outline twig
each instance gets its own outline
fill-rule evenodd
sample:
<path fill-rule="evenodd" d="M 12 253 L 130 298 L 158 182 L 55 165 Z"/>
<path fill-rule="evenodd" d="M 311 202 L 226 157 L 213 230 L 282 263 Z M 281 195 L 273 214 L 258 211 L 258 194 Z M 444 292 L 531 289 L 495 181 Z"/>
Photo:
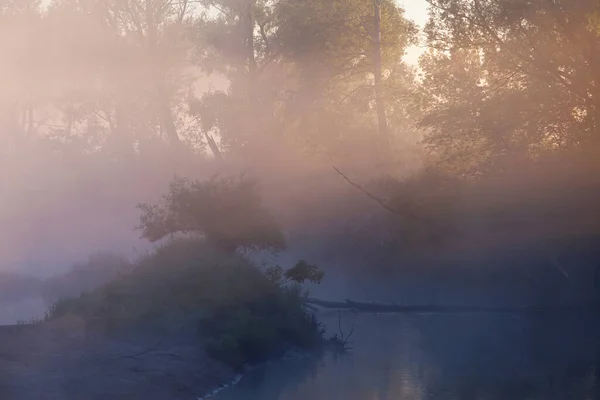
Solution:
<path fill-rule="evenodd" d="M 338 328 L 340 336 L 340 340 L 343 341 L 343 336 L 344 338 L 343 332 L 341 326 L 341 311 L 338 311 Z"/>
<path fill-rule="evenodd" d="M 345 339 L 344 344 L 348 344 L 350 339 L 355 331 L 355 324 L 353 324 L 347 337 L 346 336 L 346 341 Z"/>
<path fill-rule="evenodd" d="M 350 345 L 350 339 L 353 334 L 355 329 L 355 325 L 353 324 L 348 335 L 344 335 L 341 322 L 341 311 L 338 311 L 338 329 L 339 333 L 332 336 L 329 340 L 335 344 L 337 350 L 345 352 L 352 349 Z"/>

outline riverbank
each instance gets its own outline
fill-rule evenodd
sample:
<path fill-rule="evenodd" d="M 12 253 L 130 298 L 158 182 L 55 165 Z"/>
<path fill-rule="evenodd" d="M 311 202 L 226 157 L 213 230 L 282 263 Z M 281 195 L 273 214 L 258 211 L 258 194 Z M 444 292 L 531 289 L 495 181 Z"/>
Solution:
<path fill-rule="evenodd" d="M 175 327 L 162 335 L 138 332 L 118 337 L 108 337 L 96 334 L 80 320 L 68 318 L 57 321 L 28 325 L 0 326 L 0 398 L 8 400 L 53 400 L 108 399 L 181 400 L 210 399 L 240 382 L 244 375 L 282 361 L 300 359 L 311 353 L 300 349 L 293 349 L 285 354 L 262 363 L 245 367 L 242 371 L 208 356 L 197 336 L 186 326 Z"/>
<path fill-rule="evenodd" d="M 59 300 L 48 311 L 43 320 L 32 324 L 0 327 L 0 398 L 17 400 L 126 399 L 162 400 L 197 399 L 232 381 L 248 366 L 279 358 L 292 348 L 309 349 L 321 347 L 325 341 L 319 324 L 313 316 L 305 311 L 297 284 L 286 284 L 277 273 L 272 278 L 240 256 L 220 252 L 200 241 L 177 241 L 164 246 L 135 263 L 132 270 L 93 290 L 76 297 Z"/>
<path fill-rule="evenodd" d="M 111 338 L 94 334 L 87 330 L 81 320 L 63 320 L 50 323 L 4 327 L 0 327 L 0 398 L 10 400 L 27 400 L 42 399 L 55 400 L 98 399 L 121 399 L 170 400 L 196 399 L 199 395 L 209 392 L 219 385 L 232 380 L 236 375 L 233 368 L 206 355 L 197 339 L 193 340 L 184 331 L 162 337 L 152 334 L 139 334 L 129 337 L 124 336 Z"/>

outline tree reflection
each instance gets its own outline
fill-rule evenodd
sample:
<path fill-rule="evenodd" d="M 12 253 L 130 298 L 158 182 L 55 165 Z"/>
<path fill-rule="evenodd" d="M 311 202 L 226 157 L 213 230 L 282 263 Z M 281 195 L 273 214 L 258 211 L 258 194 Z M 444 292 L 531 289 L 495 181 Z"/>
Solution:
<path fill-rule="evenodd" d="M 431 399 L 454 400 L 554 400 L 596 398 L 600 395 L 600 350 L 598 330 L 592 314 L 573 313 L 566 315 L 515 316 L 511 315 L 419 315 L 410 316 L 368 315 L 349 317 L 356 326 L 352 352 L 343 357 L 326 354 L 322 358 L 314 357 L 272 365 L 248 375 L 236 388 L 216 397 L 220 400 L 293 400 L 316 399 L 371 400 L 422 400 Z"/>

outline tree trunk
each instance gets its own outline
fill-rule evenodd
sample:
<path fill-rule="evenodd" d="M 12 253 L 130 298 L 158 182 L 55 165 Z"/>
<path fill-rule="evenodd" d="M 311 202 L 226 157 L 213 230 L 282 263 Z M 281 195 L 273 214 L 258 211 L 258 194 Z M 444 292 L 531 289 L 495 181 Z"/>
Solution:
<path fill-rule="evenodd" d="M 223 156 L 215 141 L 212 136 L 208 133 L 204 131 L 205 139 L 206 139 L 209 146 L 214 155 L 217 160 L 221 161 L 223 160 Z"/>
<path fill-rule="evenodd" d="M 382 90 L 382 67 L 381 44 L 381 0 L 373 0 L 374 18 L 373 35 L 372 39 L 373 43 L 373 62 L 374 84 L 375 97 L 377 114 L 378 121 L 379 137 L 378 143 L 380 147 L 380 151 L 387 151 L 389 148 L 389 132 Z"/>
<path fill-rule="evenodd" d="M 254 43 L 254 7 L 257 0 L 247 0 L 247 8 L 246 13 L 247 21 L 246 43 L 247 51 L 248 73 L 248 94 L 251 106 L 255 100 L 254 85 L 256 66 Z"/>
<path fill-rule="evenodd" d="M 160 110 L 160 118 L 161 124 L 167 135 L 168 139 L 172 145 L 179 146 L 181 142 L 177 132 L 172 113 L 168 100 L 167 94 L 163 82 L 158 82 L 158 88 L 157 103 Z M 157 79 L 164 79 L 162 76 Z"/>
<path fill-rule="evenodd" d="M 246 29 L 245 38 L 247 54 L 247 67 L 248 71 L 247 78 L 248 101 L 247 106 L 247 113 L 248 111 L 246 129 L 247 141 L 251 142 L 255 140 L 257 131 L 258 119 L 256 111 L 257 110 L 256 79 L 256 65 L 254 39 L 254 30 L 255 26 L 254 11 L 256 0 L 246 0 Z"/>
<path fill-rule="evenodd" d="M 155 21 L 154 9 L 152 0 L 146 0 L 145 5 L 146 11 L 147 41 L 149 56 L 154 68 L 153 76 L 155 91 L 155 100 L 159 117 L 160 123 L 165 132 L 170 143 L 178 147 L 181 143 L 176 128 L 169 103 L 165 80 L 166 70 L 163 60 L 158 53 L 157 46 L 158 42 L 157 21 Z"/>
<path fill-rule="evenodd" d="M 526 306 L 504 307 L 457 306 L 426 305 L 418 306 L 414 306 L 380 303 L 374 303 L 358 302 L 347 300 L 343 302 L 339 301 L 330 301 L 313 298 L 302 298 L 303 303 L 328 309 L 344 310 L 350 310 L 356 312 L 389 313 L 497 313 L 520 314 L 536 313 L 561 311 L 573 311 L 591 309 L 597 309 L 595 304 L 584 303 L 575 305 L 557 306 Z"/>

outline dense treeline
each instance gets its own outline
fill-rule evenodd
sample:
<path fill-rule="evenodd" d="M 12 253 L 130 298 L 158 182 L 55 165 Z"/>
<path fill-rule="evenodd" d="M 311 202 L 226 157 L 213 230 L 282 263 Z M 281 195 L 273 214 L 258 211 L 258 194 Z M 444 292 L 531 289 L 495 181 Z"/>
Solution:
<path fill-rule="evenodd" d="M 320 1 L 278 0 L 54 0 L 48 3 L 32 0 L 17 0 L 0 8 L 2 64 L 2 80 L 0 162 L 6 167 L 27 159 L 43 173 L 44 165 L 35 155 L 93 165 L 91 178 L 124 175 L 124 169 L 148 171 L 142 180 L 166 170 L 161 189 L 171 171 L 168 166 L 186 159 L 198 160 L 187 170 L 229 171 L 260 163 L 276 195 L 266 195 L 268 202 L 288 207 L 283 229 L 306 223 L 317 208 L 297 198 L 314 195 L 314 202 L 328 203 L 307 230 L 325 226 L 333 231 L 324 246 L 381 256 L 378 264 L 395 251 L 418 251 L 442 243 L 462 253 L 462 239 L 473 246 L 510 245 L 549 236 L 591 233 L 595 228 L 595 205 L 600 193 L 596 179 L 600 109 L 599 41 L 600 11 L 594 1 L 427 0 L 430 19 L 421 32 L 394 0 L 344 0 Z M 357 205 L 350 218 L 342 213 L 335 227 L 322 215 L 335 213 L 342 200 L 321 190 L 317 195 L 287 168 L 291 161 L 317 176 L 334 163 L 394 210 L 393 218 L 373 217 Z M 403 56 L 413 44 L 427 48 L 416 67 L 403 61 Z M 100 185 L 88 176 L 78 185 Z M 10 178 L 11 168 L 3 168 L 1 174 Z M 295 188 L 282 190 L 282 180 Z M 368 184 L 373 176 L 387 177 Z M 394 251 L 381 251 L 382 243 Z M 321 189 L 331 184 L 320 180 Z"/>
<path fill-rule="evenodd" d="M 86 0 L 55 0 L 43 5 L 37 0 L 16 0 L 2 7 L 3 33 L 3 75 L 12 77 L 3 81 L 3 153 L 12 153 L 39 141 L 51 141 L 59 151 L 92 152 L 104 151 L 118 158 L 144 152 L 163 142 L 195 151 L 211 150 L 219 158 L 258 149 L 266 143 L 288 139 L 311 154 L 322 154 L 337 161 L 357 149 L 368 161 L 401 159 L 401 149 L 424 133 L 425 143 L 445 163 L 464 173 L 481 174 L 506 157 L 528 157 L 562 149 L 595 145 L 598 128 L 598 11 L 595 2 L 586 0 L 520 3 L 511 1 L 429 0 L 430 19 L 424 30 L 428 50 L 421 58 L 418 71 L 401 60 L 408 47 L 417 43 L 418 29 L 392 0 L 311 2 L 288 0 L 124 0 L 101 2 Z"/>
<path fill-rule="evenodd" d="M 404 18 L 402 9 L 390 1 L 383 1 L 375 7 L 368 2 L 345 0 L 335 2 L 142 0 L 101 2 L 82 0 L 56 0 L 43 9 L 36 1 L 14 2 L 3 10 L 5 34 L 20 33 L 18 45 L 5 43 L 5 54 L 10 55 L 4 75 L 21 77 L 7 84 L 4 108 L 5 151 L 15 151 L 33 141 L 50 140 L 62 151 L 91 152 L 103 151 L 117 158 L 147 151 L 162 142 L 196 151 L 208 149 L 220 159 L 225 153 L 248 152 L 272 141 L 287 138 L 309 151 L 340 158 L 350 150 L 359 148 L 372 158 L 403 136 L 398 134 L 407 127 L 406 97 L 413 88 L 412 70 L 400 61 L 406 47 L 415 42 L 416 28 Z M 207 74 L 220 88 L 205 85 Z M 377 42 L 377 58 L 373 56 L 375 38 Z M 374 112 L 376 92 L 379 114 Z M 375 15 L 381 16 L 375 27 Z M 373 84 L 373 75 L 381 77 Z"/>

